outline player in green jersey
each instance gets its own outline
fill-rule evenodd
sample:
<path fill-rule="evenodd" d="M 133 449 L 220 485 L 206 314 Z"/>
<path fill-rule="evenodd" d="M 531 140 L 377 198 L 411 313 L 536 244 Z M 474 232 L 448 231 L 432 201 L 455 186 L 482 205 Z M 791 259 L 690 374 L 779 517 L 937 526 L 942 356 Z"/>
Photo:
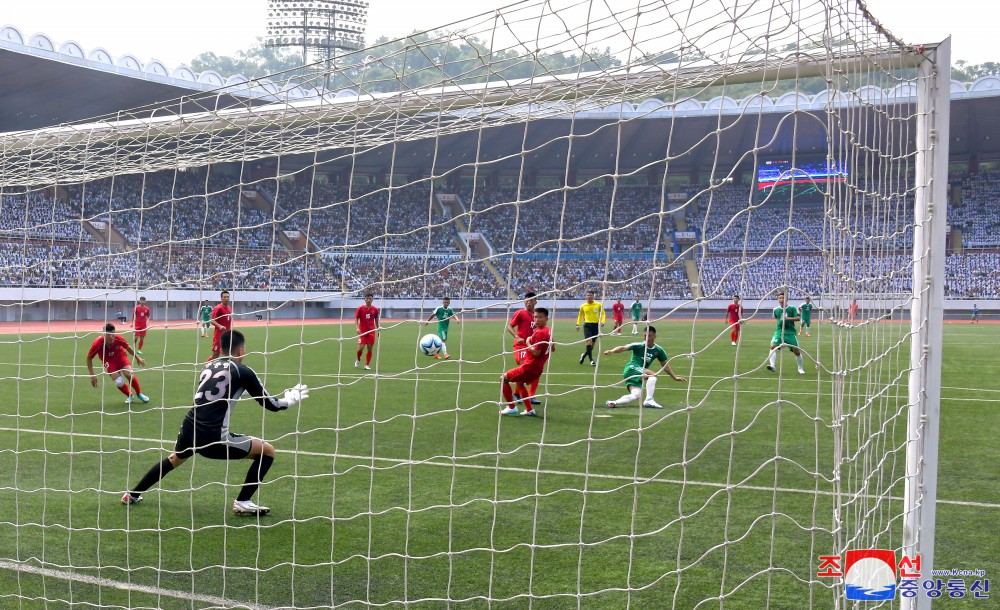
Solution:
<path fill-rule="evenodd" d="M 664 408 L 654 400 L 657 376 L 661 372 L 665 372 L 674 380 L 678 382 L 686 382 L 686 378 L 676 375 L 668 364 L 668 356 L 663 348 L 655 343 L 656 331 L 654 327 L 650 326 L 645 329 L 645 341 L 636 342 L 604 351 L 604 355 L 610 355 L 627 351 L 631 352 L 631 360 L 624 366 L 623 377 L 626 388 L 629 393 L 616 400 L 605 403 L 610 409 L 639 400 L 641 396 L 642 380 L 646 378 L 646 398 L 642 405 L 643 407 L 659 409 Z M 653 371 L 650 366 L 654 360 L 660 362 L 661 366 L 658 371 Z"/>
<path fill-rule="evenodd" d="M 206 299 L 201 307 L 199 312 L 200 320 L 201 337 L 208 337 L 208 333 L 211 328 L 211 323 L 210 321 L 213 308 Z"/>
<path fill-rule="evenodd" d="M 643 307 L 638 296 L 636 296 L 635 301 L 630 308 L 633 324 L 632 335 L 638 335 L 638 324 L 642 317 Z"/>
<path fill-rule="evenodd" d="M 801 336 L 804 331 L 807 337 L 810 336 L 811 320 L 811 314 L 814 309 L 822 312 L 822 308 L 815 306 L 811 301 L 810 297 L 806 296 L 803 303 L 799 308 L 801 319 L 800 329 L 797 334 Z"/>
<path fill-rule="evenodd" d="M 448 354 L 446 345 L 448 337 L 449 324 L 452 319 L 460 323 L 460 322 L 454 309 L 450 307 L 450 298 L 446 297 L 442 299 L 442 305 L 436 308 L 424 323 L 426 324 L 436 317 L 438 321 L 436 333 L 442 341 L 442 348 L 440 353 L 433 356 L 437 359 L 449 359 L 450 355 Z"/>
<path fill-rule="evenodd" d="M 778 306 L 772 311 L 776 321 L 776 329 L 771 342 L 767 368 L 771 372 L 776 370 L 776 365 L 777 350 L 784 346 L 788 346 L 791 351 L 795 355 L 799 374 L 805 374 L 803 367 L 803 359 L 797 342 L 795 322 L 800 320 L 799 312 L 794 306 L 786 305 L 786 294 L 782 292 L 777 294 Z"/>

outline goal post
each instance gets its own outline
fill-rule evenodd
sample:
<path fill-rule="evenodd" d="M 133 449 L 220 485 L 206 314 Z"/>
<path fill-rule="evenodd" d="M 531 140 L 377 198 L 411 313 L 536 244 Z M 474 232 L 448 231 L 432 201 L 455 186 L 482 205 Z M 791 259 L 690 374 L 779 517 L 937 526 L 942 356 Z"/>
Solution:
<path fill-rule="evenodd" d="M 913 300 L 911 312 L 909 403 L 905 498 L 904 547 L 908 555 L 922 557 L 921 569 L 930 572 L 934 566 L 934 544 L 937 491 L 938 447 L 941 419 L 941 378 L 942 370 L 944 290 L 948 196 L 948 168 L 951 65 L 951 42 L 949 38 L 927 50 L 927 59 L 921 63 L 917 97 L 917 157 L 915 167 L 915 224 L 913 254 Z M 907 598 L 903 604 L 904 608 L 930 609 L 930 598 Z"/>

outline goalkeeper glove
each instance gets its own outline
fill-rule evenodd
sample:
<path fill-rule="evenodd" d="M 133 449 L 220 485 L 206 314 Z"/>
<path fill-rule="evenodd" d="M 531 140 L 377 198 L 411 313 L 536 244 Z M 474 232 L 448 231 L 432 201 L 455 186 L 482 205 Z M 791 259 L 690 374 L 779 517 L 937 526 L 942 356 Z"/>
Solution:
<path fill-rule="evenodd" d="M 302 402 L 304 399 L 308 398 L 308 387 L 304 384 L 296 384 L 293 388 L 285 390 L 283 397 L 274 402 L 278 405 L 278 409 L 270 409 L 273 410 L 282 410 Z"/>

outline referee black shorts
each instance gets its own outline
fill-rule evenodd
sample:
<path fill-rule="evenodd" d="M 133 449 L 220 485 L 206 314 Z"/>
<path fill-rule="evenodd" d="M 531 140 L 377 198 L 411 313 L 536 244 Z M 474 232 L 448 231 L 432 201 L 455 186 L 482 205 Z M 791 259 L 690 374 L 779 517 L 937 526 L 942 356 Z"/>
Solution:
<path fill-rule="evenodd" d="M 182 424 L 175 443 L 174 452 L 180 458 L 187 459 L 196 454 L 204 456 L 209 459 L 228 460 L 237 460 L 246 458 L 250 453 L 252 446 L 252 437 L 245 435 L 234 434 L 230 432 L 223 436 L 220 430 L 217 434 L 205 433 L 196 434 L 194 426 L 186 419 Z"/>
<path fill-rule="evenodd" d="M 599 323 L 585 323 L 583 326 L 584 337 L 585 339 L 597 338 L 600 333 Z"/>

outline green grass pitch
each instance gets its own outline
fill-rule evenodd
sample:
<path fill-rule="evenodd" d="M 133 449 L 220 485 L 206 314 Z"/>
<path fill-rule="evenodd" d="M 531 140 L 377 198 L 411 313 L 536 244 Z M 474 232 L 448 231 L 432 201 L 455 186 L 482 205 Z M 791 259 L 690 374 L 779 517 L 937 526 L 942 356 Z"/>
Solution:
<path fill-rule="evenodd" d="M 144 351 L 150 366 L 138 374 L 151 404 L 127 406 L 104 375 L 98 390 L 90 387 L 83 360 L 92 336 L 0 336 L 0 394 L 0 608 L 362 607 L 367 603 L 414 608 L 718 608 L 721 595 L 729 608 L 833 608 L 833 592 L 815 577 L 818 556 L 869 520 L 855 547 L 900 547 L 903 485 L 907 348 L 896 323 L 848 330 L 825 325 L 801 343 L 825 365 L 798 377 L 791 354 L 782 353 L 780 376 L 763 369 L 772 323 L 751 323 L 737 354 L 718 320 L 661 322 L 658 341 L 674 358 L 672 365 L 690 384 L 661 379 L 656 393 L 663 412 L 632 406 L 611 411 L 603 403 L 622 394 L 621 372 L 627 356 L 600 357 L 600 367 L 579 366 L 580 344 L 558 346 L 544 381 L 544 418 L 499 418 L 499 375 L 512 363 L 500 320 L 452 325 L 451 362 L 416 355 L 417 338 L 432 328 L 407 322 L 383 330 L 373 375 L 355 369 L 351 325 L 247 327 L 249 363 L 273 392 L 305 381 L 313 391 L 302 407 L 269 414 L 249 400 L 238 405 L 232 428 L 270 440 L 280 452 L 256 500 L 273 508 L 261 521 L 233 516 L 229 508 L 250 462 L 189 461 L 130 509 L 118 504 L 122 492 L 168 452 L 191 397 L 209 343 L 188 329 L 151 333 Z M 936 567 L 1000 570 L 1000 537 L 986 536 L 1000 516 L 994 488 L 1000 387 L 986 372 L 1000 343 L 1000 326 L 947 325 L 937 510 Z M 870 403 L 845 400 L 840 484 L 831 480 L 834 469 L 831 388 L 835 383 L 854 396 L 867 387 L 890 387 Z M 844 500 L 842 532 L 833 533 L 834 491 L 868 489 L 868 493 Z M 571 322 L 559 321 L 554 334 L 560 344 L 580 340 Z M 990 601 L 944 601 L 948 608 L 986 608 Z M 604 348 L 633 340 L 627 336 L 602 338 Z M 846 376 L 831 376 L 826 368 L 854 368 Z"/>

